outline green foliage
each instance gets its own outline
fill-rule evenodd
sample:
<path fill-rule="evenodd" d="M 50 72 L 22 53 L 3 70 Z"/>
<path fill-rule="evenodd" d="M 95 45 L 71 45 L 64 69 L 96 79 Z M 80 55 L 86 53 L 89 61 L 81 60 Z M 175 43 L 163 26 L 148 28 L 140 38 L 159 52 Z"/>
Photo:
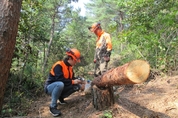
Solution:
<path fill-rule="evenodd" d="M 175 20 L 175 12 L 171 10 L 176 8 L 177 4 L 174 6 L 171 5 L 175 4 L 171 0 L 168 2 L 165 1 L 157 2 L 151 0 L 147 1 L 142 0 L 138 1 L 127 1 L 130 5 L 128 9 L 128 13 L 129 17 L 127 18 L 125 22 L 130 25 L 128 30 L 124 32 L 123 31 L 122 38 L 126 39 L 129 44 L 136 45 L 138 50 L 140 50 L 139 53 L 141 53 L 146 60 L 148 60 L 153 68 L 164 69 L 165 71 L 171 67 L 166 66 L 173 62 L 167 61 L 169 57 L 170 58 L 174 58 L 175 51 L 175 47 L 170 44 L 174 43 L 173 44 L 177 43 L 177 34 L 174 33 L 177 32 L 177 24 Z M 160 68 L 164 66 L 164 67 L 168 67 L 168 68 Z M 134 52 L 134 56 L 135 54 L 139 52 Z M 133 5 L 132 2 L 136 2 Z M 142 11 L 143 12 L 138 12 L 138 11 Z"/>
<path fill-rule="evenodd" d="M 118 54 L 122 56 L 122 63 L 124 63 L 136 59 L 142 59 L 147 60 L 150 64 L 152 68 L 160 69 L 160 71 L 169 72 L 169 70 L 176 70 L 175 62 L 177 64 L 177 51 L 176 47 L 177 43 L 177 36 L 176 32 L 178 31 L 177 26 L 178 12 L 177 14 L 178 6 L 178 2 L 171 0 L 164 0 L 160 1 L 150 0 L 124 0 L 118 1 L 104 0 L 92 0 L 86 7 L 91 10 L 88 12 L 93 15 L 89 17 L 88 21 L 101 21 L 103 25 L 104 29 L 111 31 L 113 44 L 113 54 Z M 119 27 L 122 27 L 122 23 L 124 26 L 124 30 L 118 30 Z M 118 42 L 114 40 L 119 40 Z"/>
<path fill-rule="evenodd" d="M 68 46 L 70 48 L 74 47 L 78 49 L 81 53 L 83 57 L 82 62 L 80 65 L 87 65 L 88 62 L 91 62 L 91 58 L 90 57 L 91 55 L 94 51 L 94 44 L 93 40 L 89 37 L 87 33 L 88 33 L 88 31 L 86 23 L 86 18 L 84 17 L 79 16 L 76 12 L 73 12 L 72 16 L 73 18 L 73 20 L 67 25 L 65 30 L 61 32 L 62 38 L 61 36 L 61 40 L 65 40 L 68 45 L 65 46 Z"/>
<path fill-rule="evenodd" d="M 86 5 L 87 9 L 90 9 L 88 10 L 87 19 L 88 17 L 87 21 L 91 23 L 97 22 L 101 22 L 102 28 L 106 31 L 111 34 L 111 36 L 116 38 L 117 37 L 119 32 L 121 32 L 124 28 L 125 26 L 123 24 L 124 21 L 123 20 L 125 17 L 122 3 L 126 2 L 125 1 L 111 0 L 90 0 L 90 3 Z"/>
<path fill-rule="evenodd" d="M 112 111 L 107 110 L 105 111 L 104 112 L 102 116 L 99 117 L 102 118 L 113 118 L 112 113 Z"/>
<path fill-rule="evenodd" d="M 43 90 L 43 85 L 41 85 L 42 81 L 40 81 L 40 78 L 27 78 L 24 74 L 23 78 L 20 78 L 20 74 L 16 72 L 17 73 L 11 73 L 9 78 L 8 83 L 6 87 L 5 98 L 4 103 L 5 101 L 5 105 L 3 107 L 2 112 L 2 116 L 7 117 L 16 115 L 19 116 L 23 116 L 28 113 L 28 110 L 30 106 L 33 99 L 37 99 L 41 94 Z"/>
<path fill-rule="evenodd" d="M 30 103 L 29 101 L 35 99 L 40 95 L 44 94 L 43 86 L 48 74 L 51 67 L 54 62 L 60 59 L 61 60 L 65 54 L 66 47 L 74 47 L 80 50 L 84 57 L 90 56 L 93 49 L 89 49 L 94 46 L 93 45 L 92 41 L 89 40 L 87 32 L 88 31 L 87 27 L 85 23 L 86 18 L 78 15 L 77 12 L 71 12 L 71 8 L 67 5 L 72 1 L 64 0 L 61 1 L 55 0 L 50 1 L 46 0 L 24 0 L 23 3 L 21 13 L 21 18 L 19 23 L 19 27 L 14 56 L 12 60 L 11 75 L 9 78 L 5 96 L 5 104 L 3 110 L 3 116 L 25 115 L 28 110 Z M 42 68 L 48 47 L 48 44 L 51 37 L 52 17 L 55 16 L 54 32 L 53 41 L 50 48 L 50 54 L 48 58 L 47 66 L 44 71 L 44 75 L 42 72 Z M 79 66 L 76 66 L 76 75 L 85 75 L 88 79 L 86 72 L 83 71 L 83 68 L 79 68 Z M 84 58 L 80 64 L 83 65 L 87 65 L 92 58 Z M 89 48 L 87 52 L 81 45 Z M 16 110 L 23 111 L 16 114 Z M 88 68 L 84 67 L 85 71 Z M 22 109 L 27 109 L 26 112 Z M 10 100 L 7 98 L 13 98 Z"/>
<path fill-rule="evenodd" d="M 24 0 L 22 5 L 21 16 L 19 24 L 18 34 L 16 40 L 16 46 L 12 63 L 11 71 L 5 95 L 5 104 L 2 112 L 4 116 L 13 116 L 14 114 L 23 115 L 27 112 L 20 112 L 16 113 L 16 108 L 19 112 L 23 109 L 28 109 L 28 105 L 32 102 L 33 98 L 43 93 L 43 84 L 48 75 L 50 69 L 54 62 L 62 59 L 65 54 L 65 48 L 75 48 L 79 49 L 83 57 L 80 63 L 75 66 L 74 69 L 76 76 L 82 76 L 86 79 L 92 80 L 94 77 L 87 73 L 92 73 L 94 67 L 93 62 L 94 53 L 96 36 L 86 28 L 95 22 L 101 22 L 102 28 L 107 32 L 111 34 L 112 39 L 113 49 L 110 61 L 115 60 L 117 66 L 121 65 L 130 61 L 137 59 L 143 59 L 148 61 L 152 68 L 165 72 L 178 71 L 177 65 L 178 61 L 178 52 L 177 48 L 178 42 L 178 2 L 171 0 L 160 0 L 162 1 L 148 0 L 92 0 L 86 5 L 88 13 L 86 17 L 79 16 L 78 12 L 72 10 L 69 4 L 72 0 Z M 112 115 L 110 111 L 106 111 L 102 117 L 112 118 Z M 44 63 L 45 57 L 48 59 L 46 68 L 44 69 L 44 73 L 42 73 L 42 66 Z M 51 38 L 53 39 L 50 48 L 48 44 Z M 54 33 L 52 36 L 52 28 L 54 25 Z M 49 48 L 49 55 L 47 58 L 46 55 Z"/>

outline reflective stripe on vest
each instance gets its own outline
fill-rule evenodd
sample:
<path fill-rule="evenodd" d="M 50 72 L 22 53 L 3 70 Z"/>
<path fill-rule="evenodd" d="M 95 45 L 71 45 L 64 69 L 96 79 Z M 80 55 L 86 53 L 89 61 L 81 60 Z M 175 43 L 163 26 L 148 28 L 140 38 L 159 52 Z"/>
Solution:
<path fill-rule="evenodd" d="M 56 65 L 61 65 L 62 67 L 63 74 L 64 78 L 69 79 L 70 78 L 71 80 L 73 75 L 72 67 L 70 66 L 66 66 L 64 62 L 63 61 L 59 61 L 55 63 L 52 67 L 51 72 L 50 70 L 51 75 L 55 76 L 54 69 Z M 69 77 L 69 76 L 70 76 L 71 77 Z"/>

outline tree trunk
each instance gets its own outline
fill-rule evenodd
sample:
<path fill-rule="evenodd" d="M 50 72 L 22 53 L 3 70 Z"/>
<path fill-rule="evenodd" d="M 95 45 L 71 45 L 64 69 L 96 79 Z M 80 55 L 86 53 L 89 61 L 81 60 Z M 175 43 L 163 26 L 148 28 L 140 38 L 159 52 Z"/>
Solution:
<path fill-rule="evenodd" d="M 50 52 L 50 50 L 52 42 L 54 36 L 55 24 L 56 13 L 54 9 L 54 15 L 53 13 L 51 20 L 52 18 L 52 23 L 50 36 L 50 40 L 48 44 L 47 53 L 46 51 L 45 56 L 44 63 L 42 68 L 42 72 L 45 73 L 44 71 L 46 67 L 48 60 Z"/>
<path fill-rule="evenodd" d="M 130 84 L 138 84 L 144 82 L 148 78 L 150 71 L 150 66 L 146 61 L 142 60 L 135 60 L 131 62 L 110 70 L 100 76 L 95 78 L 92 82 L 93 102 L 94 107 L 97 109 L 102 110 L 109 106 L 109 105 L 111 106 L 113 104 L 114 100 L 112 86 Z M 106 106 L 106 107 L 103 106 L 107 105 Z M 103 89 L 105 90 L 102 90 Z"/>
<path fill-rule="evenodd" d="M 22 0 L 0 0 L 0 112 L 2 109 L 3 101 L 6 84 L 8 79 L 8 75 L 10 70 L 13 53 L 15 47 L 16 37 L 18 29 L 18 24 L 20 15 L 20 11 L 22 2 Z"/>

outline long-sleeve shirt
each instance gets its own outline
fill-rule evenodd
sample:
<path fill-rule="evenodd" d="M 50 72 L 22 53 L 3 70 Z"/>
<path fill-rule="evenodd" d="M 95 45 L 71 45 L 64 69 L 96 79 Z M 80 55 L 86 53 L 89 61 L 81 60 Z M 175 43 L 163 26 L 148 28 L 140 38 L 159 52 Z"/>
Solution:
<path fill-rule="evenodd" d="M 102 31 L 100 35 L 98 37 L 96 43 L 96 49 L 94 58 L 97 59 L 102 57 L 100 56 L 104 56 L 102 55 L 108 53 L 106 52 L 111 52 L 112 48 L 112 46 L 110 34 L 106 33 L 107 32 Z"/>
<path fill-rule="evenodd" d="M 72 77 L 72 79 L 68 78 L 66 78 L 64 77 L 64 73 L 62 69 L 62 66 L 59 64 L 58 64 L 53 68 L 54 70 L 53 71 L 55 74 L 55 76 L 50 73 L 49 74 L 48 78 L 45 83 L 45 87 L 46 86 L 54 82 L 59 81 L 63 82 L 65 86 L 68 86 L 72 84 L 73 83 L 73 79 L 75 79 L 74 74 L 73 72 Z M 68 60 L 63 60 L 65 65 L 68 67 L 72 67 L 71 66 L 67 61 Z"/>

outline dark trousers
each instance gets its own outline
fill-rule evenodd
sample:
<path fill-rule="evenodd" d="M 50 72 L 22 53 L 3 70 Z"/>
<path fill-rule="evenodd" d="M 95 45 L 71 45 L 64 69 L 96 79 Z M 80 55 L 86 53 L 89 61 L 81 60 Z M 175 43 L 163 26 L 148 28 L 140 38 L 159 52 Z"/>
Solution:
<path fill-rule="evenodd" d="M 73 93 L 80 90 L 80 85 L 79 84 L 75 84 L 75 85 L 64 86 L 64 88 L 60 97 L 61 98 L 65 98 L 69 96 Z"/>

